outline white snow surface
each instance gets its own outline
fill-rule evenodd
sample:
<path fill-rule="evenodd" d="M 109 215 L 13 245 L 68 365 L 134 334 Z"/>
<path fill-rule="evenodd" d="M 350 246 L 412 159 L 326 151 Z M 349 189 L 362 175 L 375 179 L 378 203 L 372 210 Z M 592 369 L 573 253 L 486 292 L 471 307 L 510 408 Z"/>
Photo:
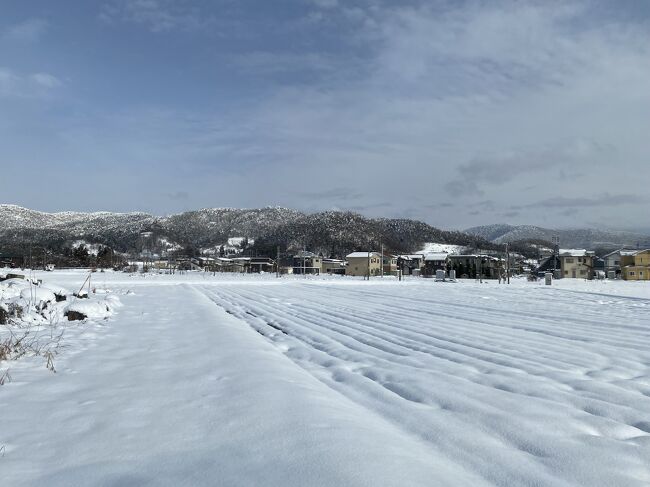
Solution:
<path fill-rule="evenodd" d="M 20 294 L 22 298 L 26 300 L 30 300 L 36 304 L 54 302 L 55 300 L 55 295 L 53 291 L 45 287 L 41 287 L 33 286 L 31 289 L 28 287 L 22 289 Z"/>
<path fill-rule="evenodd" d="M 108 297 L 103 299 L 101 298 L 92 297 L 88 298 L 77 299 L 73 298 L 71 303 L 65 309 L 66 312 L 72 311 L 81 313 L 90 319 L 105 319 L 112 315 L 112 309 L 116 304 L 113 300 L 109 301 Z M 113 307 L 109 305 L 113 303 Z"/>
<path fill-rule="evenodd" d="M 457 245 L 429 242 L 431 243 L 425 243 L 423 248 L 418 253 L 426 254 L 433 253 L 461 254 L 465 251 L 466 247 Z"/>
<path fill-rule="evenodd" d="M 368 281 L 346 277 L 316 278 L 200 274 L 135 276 L 108 272 L 97 278 L 101 286 L 120 294 L 123 307 L 107 321 L 91 321 L 68 332 L 66 349 L 57 357 L 57 374 L 52 374 L 36 361 L 0 362 L 0 374 L 10 366 L 13 381 L 0 387 L 0 469 L 3 486 L 37 485 L 410 486 L 647 486 L 650 479 L 650 284 L 641 282 L 562 280 L 548 286 L 514 278 L 511 286 L 477 282 L 438 283 L 425 279 L 376 279 Z M 73 289 L 82 281 L 83 273 L 55 270 L 56 281 Z"/>

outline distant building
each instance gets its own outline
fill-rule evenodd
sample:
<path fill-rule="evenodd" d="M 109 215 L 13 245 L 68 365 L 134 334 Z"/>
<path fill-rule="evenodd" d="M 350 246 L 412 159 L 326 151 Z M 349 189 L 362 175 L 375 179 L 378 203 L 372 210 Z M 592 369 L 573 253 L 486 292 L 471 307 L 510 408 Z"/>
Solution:
<path fill-rule="evenodd" d="M 268 257 L 250 257 L 248 272 L 252 273 L 275 272 L 275 261 Z"/>
<path fill-rule="evenodd" d="M 473 254 L 469 255 L 448 255 L 448 264 L 447 268 L 450 270 L 455 270 L 457 277 L 473 278 L 480 277 L 487 279 L 498 279 L 503 272 L 504 264 L 503 260 L 494 256 L 483 254 Z"/>
<path fill-rule="evenodd" d="M 624 280 L 650 280 L 650 249 L 646 250 L 638 251 L 633 255 L 634 262 L 628 265 L 624 265 L 621 270 L 621 275 Z"/>
<path fill-rule="evenodd" d="M 390 254 L 381 254 L 383 269 L 383 275 L 397 275 L 398 267 L 398 261 L 397 257 Z"/>
<path fill-rule="evenodd" d="M 334 259 L 322 258 L 322 273 L 327 274 L 345 274 L 346 266 L 345 261 L 338 259 Z"/>
<path fill-rule="evenodd" d="M 604 269 L 605 273 L 614 272 L 617 276 L 621 274 L 621 270 L 622 260 L 626 257 L 631 257 L 632 259 L 627 261 L 626 265 L 630 265 L 633 261 L 634 254 L 638 251 L 626 249 L 620 249 L 609 253 L 602 257 L 604 261 Z"/>
<path fill-rule="evenodd" d="M 246 273 L 250 273 L 250 269 L 251 257 L 233 257 L 231 259 L 233 272 Z"/>
<path fill-rule="evenodd" d="M 397 256 L 397 264 L 403 275 L 415 275 L 419 274 L 422 270 L 424 266 L 425 256 L 424 254 L 406 254 Z"/>
<path fill-rule="evenodd" d="M 348 263 L 345 271 L 345 275 L 356 276 L 368 276 L 366 275 L 376 276 L 381 274 L 382 264 L 381 256 L 378 252 L 371 251 L 367 252 L 354 252 L 345 256 Z"/>
<path fill-rule="evenodd" d="M 436 252 L 427 254 L 424 259 L 424 266 L 423 275 L 428 276 L 435 276 L 437 270 L 447 270 L 448 264 L 448 260 L 449 254 L 442 252 Z"/>
<path fill-rule="evenodd" d="M 594 263 L 594 252 L 583 249 L 560 249 L 559 256 L 561 263 L 561 273 L 563 278 L 572 278 L 593 279 Z"/>
<path fill-rule="evenodd" d="M 315 253 L 307 251 L 299 251 L 293 258 L 293 274 L 310 274 L 319 275 L 322 270 L 322 264 L 323 258 Z"/>

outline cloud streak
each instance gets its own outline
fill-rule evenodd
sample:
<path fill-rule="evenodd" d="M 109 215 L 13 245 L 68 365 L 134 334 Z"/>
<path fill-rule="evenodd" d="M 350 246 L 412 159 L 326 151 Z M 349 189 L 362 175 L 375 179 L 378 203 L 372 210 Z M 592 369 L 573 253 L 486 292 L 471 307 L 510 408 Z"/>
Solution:
<path fill-rule="evenodd" d="M 612 207 L 643 204 L 647 203 L 648 199 L 642 196 L 633 194 L 618 194 L 614 195 L 606 193 L 595 197 L 579 197 L 573 198 L 560 196 L 543 200 L 524 206 L 524 208 L 549 208 L 568 209 L 587 208 Z"/>
<path fill-rule="evenodd" d="M 9 68 L 0 67 L 0 97 L 17 98 L 31 98 L 44 96 L 53 89 L 59 87 L 63 84 L 61 80 L 52 74 L 42 72 L 30 74 L 21 74 Z"/>
<path fill-rule="evenodd" d="M 31 43 L 38 42 L 45 33 L 48 27 L 48 23 L 46 20 L 39 18 L 30 18 L 13 25 L 8 28 L 1 37 L 3 40 L 12 42 L 25 43 Z"/>
<path fill-rule="evenodd" d="M 159 0 L 114 0 L 103 5 L 99 15 L 100 19 L 107 23 L 124 22 L 143 26 L 152 32 L 157 33 L 167 32 L 176 30 L 189 31 L 204 29 L 214 22 L 214 17 L 206 14 L 200 9 L 185 1 Z"/>

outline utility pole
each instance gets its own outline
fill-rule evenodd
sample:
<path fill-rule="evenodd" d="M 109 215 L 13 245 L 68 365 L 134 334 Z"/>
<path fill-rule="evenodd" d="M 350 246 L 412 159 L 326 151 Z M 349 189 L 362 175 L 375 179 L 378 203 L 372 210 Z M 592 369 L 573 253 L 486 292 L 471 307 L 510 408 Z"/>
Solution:
<path fill-rule="evenodd" d="M 384 273 L 384 256 L 383 247 L 383 243 L 381 243 L 380 246 L 381 260 L 380 258 L 381 266 L 381 276 L 383 279 Z"/>
<path fill-rule="evenodd" d="M 557 277 L 556 276 L 556 263 L 559 258 L 559 246 L 560 242 L 559 235 L 557 235 L 552 237 L 553 245 L 553 255 L 552 257 L 553 261 L 552 265 L 553 269 L 553 278 Z"/>
<path fill-rule="evenodd" d="M 276 278 L 279 278 L 280 276 L 279 266 L 280 260 L 280 250 L 279 246 L 280 245 L 276 246 Z"/>
<path fill-rule="evenodd" d="M 482 283 L 482 259 L 479 247 L 477 243 L 476 248 L 477 252 L 477 256 L 476 273 L 477 271 L 476 280 L 481 283 Z"/>
<path fill-rule="evenodd" d="M 506 243 L 506 268 L 507 284 L 510 284 L 510 267 L 509 248 L 509 243 Z"/>
<path fill-rule="evenodd" d="M 370 280 L 370 251 L 368 251 L 367 266 L 367 280 Z"/>

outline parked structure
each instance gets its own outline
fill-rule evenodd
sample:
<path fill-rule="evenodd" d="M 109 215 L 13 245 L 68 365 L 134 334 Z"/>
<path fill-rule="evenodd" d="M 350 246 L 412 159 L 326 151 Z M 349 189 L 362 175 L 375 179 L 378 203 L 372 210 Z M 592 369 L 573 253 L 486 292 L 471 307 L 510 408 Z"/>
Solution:
<path fill-rule="evenodd" d="M 634 253 L 634 262 L 631 264 L 623 266 L 621 274 L 624 280 L 650 280 L 650 249 L 639 251 Z"/>
<path fill-rule="evenodd" d="M 354 252 L 345 256 L 348 263 L 345 271 L 345 275 L 356 276 L 376 276 L 381 274 L 382 263 L 381 256 L 378 252 L 371 251 L 367 252 Z"/>

